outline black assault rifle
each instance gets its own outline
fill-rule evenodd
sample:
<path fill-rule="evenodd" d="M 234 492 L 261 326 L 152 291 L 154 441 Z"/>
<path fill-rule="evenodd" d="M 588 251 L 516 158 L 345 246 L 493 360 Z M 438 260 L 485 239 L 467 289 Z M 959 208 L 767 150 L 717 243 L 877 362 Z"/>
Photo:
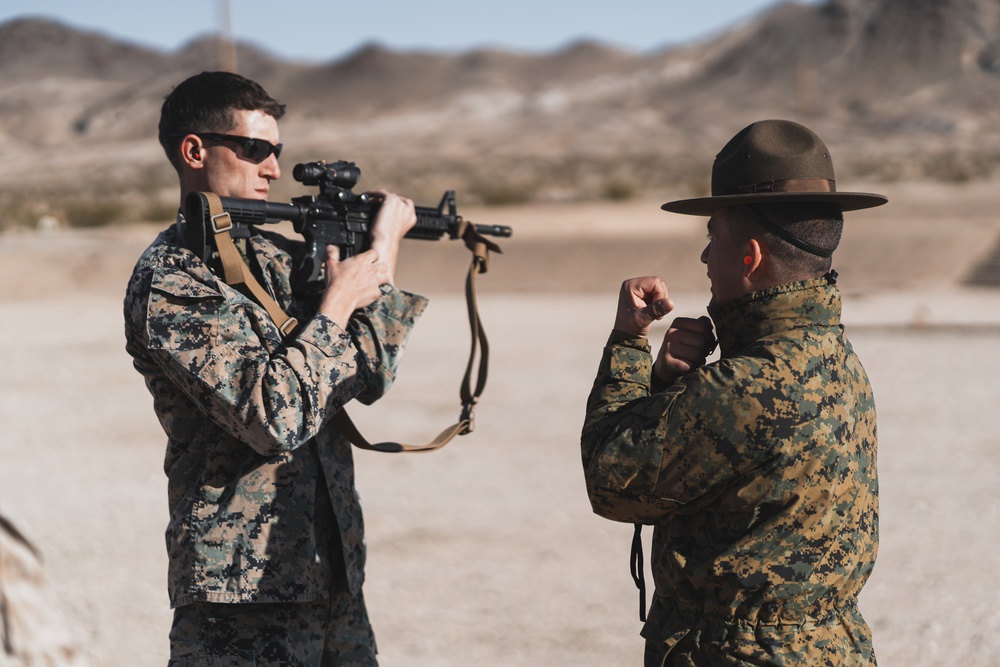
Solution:
<path fill-rule="evenodd" d="M 249 226 L 289 220 L 306 241 L 306 253 L 295 273 L 295 288 L 317 293 L 324 288 L 325 247 L 329 245 L 338 245 L 342 260 L 370 248 L 370 229 L 381 204 L 380 200 L 351 190 L 360 177 L 360 169 L 350 161 L 328 162 L 297 163 L 292 176 L 304 185 L 319 186 L 320 194 L 295 197 L 290 203 L 276 203 L 259 200 L 225 197 L 199 192 L 191 192 L 185 200 L 186 246 L 209 265 L 216 264 L 212 256 L 218 251 L 222 278 L 230 285 L 243 288 L 269 313 L 283 335 L 293 335 L 297 324 L 251 276 L 230 237 L 250 237 Z M 437 208 L 416 207 L 417 224 L 406 234 L 406 239 L 439 240 L 447 234 L 450 239 L 462 239 L 473 255 L 466 283 L 466 294 L 472 338 L 472 345 L 460 392 L 462 411 L 458 422 L 443 431 L 427 445 L 409 445 L 392 442 L 371 444 L 361 435 L 342 409 L 333 417 L 335 425 L 355 446 L 380 451 L 429 451 L 439 448 L 456 436 L 471 432 L 474 427 L 474 408 L 485 386 L 488 366 L 488 344 L 479 317 L 475 293 L 475 275 L 487 271 L 489 250 L 500 252 L 499 247 L 484 236 L 510 237 L 513 231 L 508 226 L 471 224 L 458 215 L 454 191 L 446 191 Z M 477 379 L 473 389 L 472 378 L 478 350 L 479 356 Z"/>
<path fill-rule="evenodd" d="M 293 179 L 306 185 L 319 187 L 319 194 L 294 197 L 289 204 L 220 196 L 222 206 L 233 224 L 230 235 L 234 237 L 249 236 L 248 226 L 289 221 L 306 242 L 306 252 L 296 273 L 299 288 L 322 289 L 326 245 L 339 246 L 341 260 L 360 253 L 370 247 L 370 230 L 382 202 L 364 193 L 354 193 L 352 189 L 362 173 L 355 163 L 346 161 L 326 162 L 297 163 L 293 170 Z M 495 252 L 501 249 L 481 236 L 510 237 L 513 230 L 508 226 L 470 224 L 458 215 L 455 192 L 451 190 L 445 192 L 437 208 L 416 206 L 417 223 L 404 237 L 423 240 L 458 239 L 474 233 Z M 192 191 L 185 202 L 187 246 L 207 263 L 214 252 L 213 222 L 205 194 Z"/>

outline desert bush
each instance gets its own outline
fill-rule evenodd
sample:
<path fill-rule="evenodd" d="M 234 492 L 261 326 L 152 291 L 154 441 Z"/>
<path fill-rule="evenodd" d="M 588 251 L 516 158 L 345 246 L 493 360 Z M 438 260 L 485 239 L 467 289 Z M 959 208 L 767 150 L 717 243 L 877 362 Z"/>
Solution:
<path fill-rule="evenodd" d="M 72 227 L 98 227 L 112 224 L 122 219 L 124 215 L 124 209 L 120 202 L 108 200 L 79 199 L 65 204 L 63 210 L 66 223 Z"/>
<path fill-rule="evenodd" d="M 838 165 L 838 176 L 842 180 L 861 180 L 885 183 L 891 183 L 918 179 L 958 185 L 991 177 L 1000 167 L 1000 151 L 985 146 L 976 150 L 950 147 L 913 154 L 905 151 L 882 151 L 875 153 L 859 153 L 848 157 Z"/>
<path fill-rule="evenodd" d="M 54 210 L 49 198 L 39 194 L 35 195 L 19 191 L 17 192 L 0 192 L 0 231 L 5 231 L 17 228 L 36 228 L 43 219 L 54 219 L 61 222 L 62 218 L 58 211 Z"/>
<path fill-rule="evenodd" d="M 602 192 L 603 198 L 613 201 L 623 201 L 628 200 L 635 196 L 636 192 L 636 185 L 632 182 L 626 180 L 612 179 L 606 183 Z"/>
<path fill-rule="evenodd" d="M 143 207 L 141 219 L 146 222 L 174 222 L 178 208 L 176 203 L 159 200 L 152 200 Z"/>
<path fill-rule="evenodd" d="M 933 180 L 948 183 L 960 184 L 990 176 L 997 165 L 999 156 L 994 153 L 951 150 L 946 150 L 925 157 L 923 161 L 923 175 Z"/>
<path fill-rule="evenodd" d="M 892 183 L 916 176 L 907 172 L 912 170 L 912 164 L 908 161 L 899 159 L 889 155 L 860 155 L 850 159 L 846 159 L 837 166 L 838 181 L 847 178 L 860 181 L 871 181 L 885 183 Z"/>
<path fill-rule="evenodd" d="M 524 187 L 506 183 L 498 183 L 480 182 L 470 187 L 470 195 L 475 199 L 488 206 L 502 206 L 526 203 L 532 199 L 534 193 L 532 187 Z"/>

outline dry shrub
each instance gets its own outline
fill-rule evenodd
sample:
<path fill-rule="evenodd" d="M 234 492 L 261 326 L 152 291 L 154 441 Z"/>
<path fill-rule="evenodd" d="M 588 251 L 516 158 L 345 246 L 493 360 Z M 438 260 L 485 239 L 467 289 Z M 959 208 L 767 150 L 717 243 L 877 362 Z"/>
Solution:
<path fill-rule="evenodd" d="M 602 192 L 603 198 L 613 201 L 625 201 L 634 197 L 636 193 L 636 189 L 635 184 L 626 180 L 612 179 L 606 183 Z"/>
<path fill-rule="evenodd" d="M 97 227 L 106 226 L 117 222 L 123 218 L 123 210 L 121 205 L 117 202 L 101 199 L 80 199 L 66 203 L 63 210 L 66 222 L 71 227 Z"/>
<path fill-rule="evenodd" d="M 948 183 L 960 184 L 989 177 L 1000 162 L 1000 153 L 948 150 L 927 156 L 923 162 L 923 171 L 925 176 L 932 180 Z"/>
<path fill-rule="evenodd" d="M 15 192 L 0 192 L 0 232 L 18 228 L 36 228 L 44 219 L 53 219 L 62 224 L 64 219 L 57 207 L 53 206 L 50 198 L 43 195 L 19 191 Z"/>
<path fill-rule="evenodd" d="M 176 203 L 165 201 L 161 199 L 154 199 L 147 203 L 142 209 L 142 213 L 141 220 L 147 222 L 156 222 L 169 223 L 175 220 L 178 208 Z"/>
<path fill-rule="evenodd" d="M 526 203 L 532 199 L 533 191 L 529 188 L 507 183 L 481 182 L 474 185 L 470 188 L 470 197 L 487 206 L 502 206 Z"/>

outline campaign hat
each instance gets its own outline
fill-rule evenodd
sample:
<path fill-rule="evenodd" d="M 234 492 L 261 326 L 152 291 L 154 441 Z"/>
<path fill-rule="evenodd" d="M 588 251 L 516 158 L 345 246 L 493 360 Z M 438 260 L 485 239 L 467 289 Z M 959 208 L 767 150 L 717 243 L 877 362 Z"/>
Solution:
<path fill-rule="evenodd" d="M 735 135 L 716 156 L 712 171 L 711 196 L 676 200 L 661 205 L 662 210 L 689 215 L 711 215 L 715 210 L 725 207 L 746 205 L 813 202 L 835 204 L 845 211 L 876 207 L 887 203 L 888 199 L 880 194 L 837 191 L 832 158 L 824 142 L 813 132 L 799 123 L 786 120 L 763 120 L 751 124 Z"/>

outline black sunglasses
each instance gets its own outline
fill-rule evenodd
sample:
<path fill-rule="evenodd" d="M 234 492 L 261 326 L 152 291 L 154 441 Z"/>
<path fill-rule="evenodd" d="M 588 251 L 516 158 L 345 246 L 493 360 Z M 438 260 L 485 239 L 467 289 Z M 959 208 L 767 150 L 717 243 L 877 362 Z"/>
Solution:
<path fill-rule="evenodd" d="M 262 139 L 220 133 L 206 132 L 204 133 L 192 133 L 200 138 L 215 141 L 233 141 L 241 146 L 243 157 L 257 164 L 261 163 L 273 153 L 279 159 L 283 144 L 274 145 L 267 141 Z"/>

